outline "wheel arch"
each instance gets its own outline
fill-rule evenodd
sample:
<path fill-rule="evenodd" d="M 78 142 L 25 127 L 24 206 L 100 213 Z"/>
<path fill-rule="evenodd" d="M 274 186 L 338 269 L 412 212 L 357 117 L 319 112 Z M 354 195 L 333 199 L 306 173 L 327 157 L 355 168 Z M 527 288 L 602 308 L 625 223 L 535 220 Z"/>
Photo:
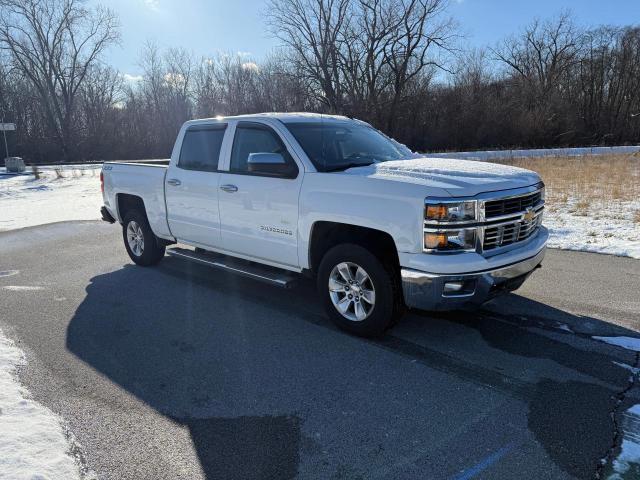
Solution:
<path fill-rule="evenodd" d="M 317 273 L 318 267 L 326 252 L 337 245 L 347 243 L 359 245 L 369 250 L 384 264 L 396 270 L 399 268 L 399 261 L 398 252 L 392 236 L 388 233 L 378 229 L 330 221 L 317 221 L 312 225 L 309 246 L 309 267 L 312 272 Z"/>
<path fill-rule="evenodd" d="M 119 219 L 121 224 L 123 223 L 126 216 L 129 212 L 133 210 L 137 210 L 141 212 L 145 217 L 148 221 L 144 200 L 140 196 L 131 194 L 123 193 L 118 193 L 116 196 L 116 201 Z"/>

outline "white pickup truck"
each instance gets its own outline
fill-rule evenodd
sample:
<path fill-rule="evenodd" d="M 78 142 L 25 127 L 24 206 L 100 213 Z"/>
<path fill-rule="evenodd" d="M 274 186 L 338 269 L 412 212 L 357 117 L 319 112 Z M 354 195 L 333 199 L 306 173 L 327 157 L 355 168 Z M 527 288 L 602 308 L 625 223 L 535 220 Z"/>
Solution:
<path fill-rule="evenodd" d="M 327 313 L 340 327 L 360 335 L 378 335 L 394 324 L 408 307 L 429 310 L 448 310 L 480 305 L 498 293 L 516 290 L 543 259 L 549 232 L 541 225 L 544 206 L 544 186 L 538 175 L 528 170 L 489 163 L 449 159 L 421 158 L 366 123 L 339 116 L 288 113 L 251 115 L 187 121 L 180 130 L 170 160 L 158 163 L 141 162 L 105 163 L 101 174 L 104 200 L 103 219 L 122 224 L 125 248 L 136 265 L 154 265 L 165 256 L 165 247 L 177 243 L 167 253 L 286 287 L 301 273 L 314 276 Z"/>

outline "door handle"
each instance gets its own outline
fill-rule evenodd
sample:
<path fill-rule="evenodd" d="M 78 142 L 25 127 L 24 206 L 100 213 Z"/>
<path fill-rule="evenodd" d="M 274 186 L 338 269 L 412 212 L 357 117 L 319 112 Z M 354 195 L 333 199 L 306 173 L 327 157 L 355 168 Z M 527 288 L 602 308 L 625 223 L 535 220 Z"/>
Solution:
<path fill-rule="evenodd" d="M 181 185 L 181 181 L 177 179 L 169 179 L 168 181 L 167 179 L 167 184 L 171 185 L 172 186 L 177 186 Z"/>
<path fill-rule="evenodd" d="M 238 187 L 234 185 L 230 184 L 220 185 L 220 189 L 228 193 L 233 193 L 238 191 Z"/>

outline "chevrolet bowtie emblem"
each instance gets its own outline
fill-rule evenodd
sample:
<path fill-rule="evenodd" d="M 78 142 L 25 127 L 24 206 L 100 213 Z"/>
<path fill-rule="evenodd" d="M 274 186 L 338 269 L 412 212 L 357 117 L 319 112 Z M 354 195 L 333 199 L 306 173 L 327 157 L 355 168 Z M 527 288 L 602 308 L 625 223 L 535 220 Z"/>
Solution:
<path fill-rule="evenodd" d="M 535 217 L 535 211 L 530 207 L 528 207 L 522 218 L 523 221 L 527 222 L 531 222 Z"/>

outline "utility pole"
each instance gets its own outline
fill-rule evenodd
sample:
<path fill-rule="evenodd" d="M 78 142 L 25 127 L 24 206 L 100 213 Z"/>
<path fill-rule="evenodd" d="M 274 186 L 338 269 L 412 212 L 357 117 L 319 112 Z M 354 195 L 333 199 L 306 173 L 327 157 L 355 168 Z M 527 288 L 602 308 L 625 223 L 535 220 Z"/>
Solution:
<path fill-rule="evenodd" d="M 2 121 L 3 128 L 2 128 L 4 140 L 5 150 L 6 155 L 5 158 L 9 158 L 8 144 L 7 141 L 6 134 L 6 130 L 4 127 L 4 116 L 3 114 Z"/>
<path fill-rule="evenodd" d="M 2 108 L 2 129 L 4 141 L 5 149 L 5 154 L 6 154 L 5 158 L 9 157 L 8 145 L 6 135 L 6 131 L 4 122 L 5 110 L 4 99 L 4 95 L 2 89 L 0 89 L 0 100 Z"/>

